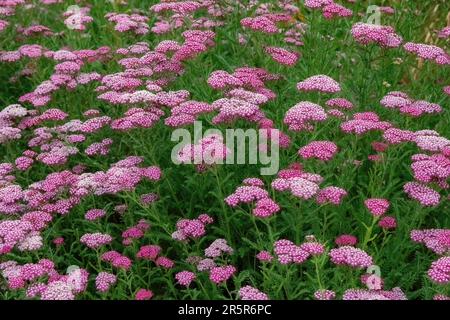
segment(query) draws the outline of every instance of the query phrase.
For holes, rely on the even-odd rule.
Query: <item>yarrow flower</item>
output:
[[[213,267],[210,271],[210,273],[209,277],[211,281],[217,284],[219,284],[225,282],[230,278],[233,276],[236,271],[235,267],[230,265],[226,265],[226,266]]]
[[[268,295],[251,286],[247,285],[248,286],[241,287],[238,294],[242,301],[243,300],[269,300],[269,299]]]
[[[108,244],[112,241],[112,237],[111,236],[107,234],[97,233],[87,233],[80,237],[80,242],[93,249],[98,248],[106,244]]]
[[[338,248],[330,250],[329,255],[332,262],[338,265],[346,265],[353,268],[367,268],[373,264],[372,257],[362,250],[351,246],[342,246]]]
[[[136,292],[135,296],[135,300],[150,300],[153,296],[153,292],[150,290],[144,289],[140,289]]]
[[[367,199],[363,202],[367,208],[373,216],[378,217],[386,213],[387,210],[389,209],[390,205],[389,201],[386,199],[374,198],[370,198],[372,199]]]
[[[331,160],[338,150],[337,145],[330,141],[314,141],[299,149],[298,153],[303,159],[316,158],[325,161]]]
[[[371,43],[375,43],[383,47],[392,48],[399,47],[402,42],[402,37],[396,34],[394,29],[392,27],[358,22],[352,26],[351,33],[355,40],[361,44],[366,45]]]
[[[336,296],[335,292],[330,290],[323,289],[321,290],[317,290],[314,294],[314,298],[317,300],[333,300]]]
[[[178,272],[175,276],[175,278],[180,285],[187,287],[191,284],[191,282],[195,280],[196,279],[196,275],[192,272],[188,271],[180,271],[182,272]]]
[[[341,91],[341,88],[338,82],[326,75],[315,75],[304,80],[298,83],[297,84],[297,90],[302,91],[317,91],[325,93],[335,93]]]
[[[117,277],[113,274],[106,272],[100,272],[97,276],[95,280],[96,287],[97,291],[102,292],[106,292],[110,289],[111,285],[115,284],[117,279]]]

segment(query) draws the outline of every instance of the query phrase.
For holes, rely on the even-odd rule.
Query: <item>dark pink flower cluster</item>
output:
[[[111,286],[115,284],[117,280],[117,278],[114,274],[107,272],[100,272],[96,277],[95,282],[96,290],[103,293],[108,291],[109,290]]]
[[[446,65],[450,64],[450,55],[445,52],[442,48],[436,46],[419,43],[408,42],[404,44],[403,48],[408,52],[414,53],[420,58],[433,61],[438,64],[442,65]]]
[[[191,282],[195,280],[196,278],[196,277],[195,273],[188,271],[180,271],[182,272],[178,272],[175,276],[175,278],[180,285],[187,287],[191,284]]]
[[[323,6],[322,10],[323,16],[327,19],[331,19],[339,17],[349,17],[353,15],[353,11],[339,4],[333,2],[324,6]]]
[[[144,237],[146,231],[150,228],[150,224],[145,220],[141,218],[137,224],[129,228],[122,232],[122,244],[126,245],[130,245],[134,242],[133,241],[141,238]]]
[[[238,293],[241,300],[269,300],[269,299],[268,295],[255,288],[251,286],[248,285],[240,288]]]
[[[265,52],[271,56],[273,60],[283,65],[292,66],[296,63],[299,57],[299,53],[289,51],[283,48],[277,47],[267,47],[266,49],[265,47]]]
[[[311,102],[307,101],[303,101],[298,103],[289,109],[286,113],[283,122],[288,125],[290,130],[296,131],[300,131],[304,130],[311,131],[314,129],[313,122],[322,122],[327,119],[327,115],[325,111],[321,106]]]
[[[128,270],[132,267],[132,263],[131,259],[130,259],[124,255],[123,255],[116,251],[112,250],[113,251],[108,251],[104,253],[100,256],[102,261],[110,263],[113,267],[121,269]]]
[[[349,289],[344,292],[342,299],[345,300],[407,300],[406,296],[400,288],[396,287],[389,291],[382,290],[354,289]]]
[[[426,229],[422,230],[412,230],[410,234],[411,240],[415,242],[424,244],[427,248],[431,250],[437,254],[442,255],[450,253],[450,229]]]
[[[209,276],[210,280],[216,284],[219,284],[225,282],[233,276],[236,272],[237,271],[235,267],[231,265],[226,265],[224,266],[214,267],[210,270],[210,274]]]
[[[335,239],[335,241],[336,245],[341,246],[355,246],[358,242],[357,236],[356,238],[355,236],[348,234],[344,234],[339,236]]]
[[[384,26],[375,24],[371,24],[358,22],[352,26],[351,33],[354,39],[361,44],[366,45],[371,43],[375,43],[383,47],[390,48],[394,48],[400,46],[403,40],[400,36],[396,34],[394,28],[388,26]]]
[[[341,91],[341,88],[338,82],[326,75],[316,75],[308,78],[296,84],[299,91],[318,91],[324,93],[335,93]]]
[[[364,204],[369,211],[373,216],[378,217],[383,215],[386,213],[390,206],[390,204],[389,200],[380,198],[372,198],[364,200]]]
[[[428,271],[428,275],[431,279],[433,281],[436,283],[441,284],[448,284],[450,281],[450,256],[446,256],[440,258],[432,263],[432,264]]]
[[[403,187],[405,193],[411,198],[419,201],[422,206],[435,206],[439,204],[440,200],[440,194],[433,189],[423,184],[416,182],[407,182]]]
[[[278,240],[274,244],[274,251],[277,256],[278,261],[282,264],[289,264],[291,263],[300,264],[306,261],[310,257],[316,255],[321,255],[325,249],[323,245],[315,241],[308,241],[299,246],[290,241],[291,240],[282,239]]]
[[[194,239],[199,238],[205,235],[206,231],[205,229],[206,225],[213,223],[213,218],[206,214],[201,214],[195,219],[182,219],[177,222],[176,226],[177,230],[172,234],[172,238],[179,241],[189,241],[189,237]]]
[[[418,117],[425,113],[427,114],[438,113],[442,112],[442,108],[440,105],[423,100],[417,100],[415,101],[408,97],[408,95],[402,92],[394,91],[396,92],[389,92],[380,102],[380,104],[387,108],[398,109],[402,113],[409,115],[413,117]]]
[[[372,257],[362,250],[351,246],[342,246],[335,249],[331,249],[329,253],[330,258],[332,262],[338,265],[345,265],[354,268],[366,268],[372,265],[373,263]]]
[[[253,215],[257,217],[264,218],[269,217],[278,212],[280,208],[278,204],[270,198],[268,192],[264,189],[264,185],[263,181],[257,178],[248,178],[243,181],[244,185],[237,188],[234,193],[228,196],[224,201],[231,207],[235,207],[242,203],[247,203],[256,202],[256,204],[252,211]]]
[[[336,295],[335,291],[323,289],[321,290],[317,290],[314,294],[314,298],[317,300],[331,300],[335,299]]]
[[[96,233],[87,233],[81,236],[80,241],[80,242],[84,244],[90,248],[96,249],[104,245],[111,243],[111,242],[113,238],[108,234],[103,234],[98,232]]]
[[[316,158],[323,161],[327,161],[331,160],[338,151],[338,147],[333,142],[329,141],[313,141],[306,145],[300,148],[298,152],[299,156],[305,159]]]
[[[332,203],[330,204],[338,205],[342,202],[344,197],[348,195],[347,191],[339,187],[332,186],[328,186],[318,191],[316,198],[316,202],[319,204]]]
[[[146,35],[149,31],[149,27],[147,23],[148,21],[148,17],[137,14],[131,14],[131,15],[123,13],[109,13],[104,16],[109,21],[115,23],[114,29],[119,32],[127,32],[129,31],[134,33],[137,35]]]
[[[353,115],[353,119],[343,122],[340,127],[343,132],[348,133],[354,133],[358,135],[361,135],[370,131],[378,131],[376,130],[385,131],[393,126],[391,123],[386,121],[380,121],[379,117],[376,113],[372,112],[365,112],[361,113],[356,113]]]

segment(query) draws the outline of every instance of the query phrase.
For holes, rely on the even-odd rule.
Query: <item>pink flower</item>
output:
[[[327,115],[322,107],[314,103],[306,101],[298,103],[292,107],[287,111],[283,120],[285,124],[289,126],[289,129],[295,131],[299,131],[303,130],[312,131],[314,127],[313,128],[312,122],[321,122],[327,120]]]
[[[314,294],[314,298],[317,300],[332,300],[334,299],[336,295],[334,291],[323,289],[321,290],[317,290]]]
[[[326,75],[315,75],[304,80],[298,83],[297,84],[297,90],[302,91],[317,91],[325,93],[335,93],[341,91],[341,88],[338,82],[337,82],[330,77]]]
[[[382,218],[381,218],[379,222],[378,223],[379,226],[384,229],[395,229],[397,226],[397,222],[395,218],[390,216],[386,216]]]
[[[80,238],[80,242],[84,244],[90,248],[98,248],[106,244],[107,244],[111,243],[112,239],[111,235],[99,233],[86,233]]]
[[[372,215],[376,217],[380,216],[386,213],[386,212],[389,208],[390,204],[388,200],[387,199],[371,198],[372,199],[367,199],[363,202]]]
[[[422,206],[436,206],[440,201],[440,194],[431,188],[419,183],[415,182],[408,182],[402,187],[407,195],[411,198],[419,201]]]
[[[113,274],[106,272],[100,272],[97,276],[95,280],[96,288],[99,292],[106,292],[109,290],[110,286],[116,283],[117,277]]]
[[[346,265],[353,268],[367,268],[373,264],[372,257],[362,250],[351,246],[343,246],[336,249],[331,249],[329,253],[332,262],[338,265]]]
[[[298,153],[303,159],[316,158],[325,161],[331,160],[338,150],[337,145],[330,141],[314,141],[299,149]]]
[[[299,54],[292,52],[289,51],[285,49],[277,47],[267,47],[266,49],[265,47],[265,52],[271,56],[273,60],[283,65],[292,66],[297,62]]]
[[[150,300],[153,296],[153,292],[150,290],[143,289],[139,289],[136,294],[135,296],[135,300]]]
[[[361,44],[366,45],[371,43],[375,43],[383,47],[392,48],[399,47],[402,42],[402,38],[396,34],[394,29],[392,27],[358,22],[352,26],[351,33],[355,40]]]
[[[269,297],[264,293],[255,288],[248,285],[247,286],[241,287],[239,291],[239,297],[243,300],[269,300]]]
[[[329,186],[322,189],[318,192],[316,198],[316,202],[319,204],[330,203],[335,205],[339,205],[342,201],[344,197],[348,195],[347,191],[341,188],[333,186]]]
[[[188,271],[180,271],[182,272],[178,272],[175,276],[175,278],[180,285],[187,287],[191,284],[191,282],[195,280],[196,278],[196,277],[195,273]]]
[[[341,247],[342,246],[354,246],[357,244],[358,240],[355,236],[346,234],[344,234],[339,236],[335,239],[336,246],[337,245]]]
[[[86,220],[93,221],[98,219],[106,215],[106,213],[104,210],[100,209],[91,209],[86,212],[85,217]]]
[[[445,65],[450,63],[450,56],[441,48],[433,45],[429,45],[420,43],[406,42],[403,47],[408,52],[415,53],[417,56],[426,60],[431,60],[438,64]]]
[[[226,281],[233,276],[233,275],[236,271],[236,267],[229,265],[225,265],[227,266],[213,267],[210,271],[210,273],[209,277],[211,281],[217,284],[219,284]]]
[[[440,284],[446,284],[450,282],[450,257],[446,256],[447,257],[442,257],[437,260],[433,262],[429,270],[428,271],[428,275],[431,279],[434,282]]]
[[[267,251],[260,251],[256,256],[257,259],[262,262],[269,262],[273,260],[273,256]]]

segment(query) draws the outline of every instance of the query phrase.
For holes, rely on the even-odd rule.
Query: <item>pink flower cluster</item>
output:
[[[147,23],[148,17],[137,14],[130,14],[132,15],[121,13],[109,13],[104,16],[109,21],[115,23],[114,29],[119,32],[127,32],[129,31],[134,33],[137,35],[146,35],[149,31],[149,27]]]
[[[123,239],[122,244],[126,245],[130,245],[134,242],[133,241],[141,238],[144,237],[146,231],[150,228],[150,225],[146,220],[142,219],[134,226],[128,228],[124,231],[122,233],[122,237]]]
[[[364,204],[369,211],[374,217],[378,217],[384,215],[387,211],[389,209],[390,205],[389,201],[387,199],[375,198],[371,198],[364,201]]]
[[[436,283],[441,284],[448,284],[450,281],[450,256],[446,256],[440,258],[432,263],[431,267],[428,271],[428,275],[431,279],[433,281]]]
[[[172,238],[179,241],[189,241],[189,237],[194,239],[199,238],[205,235],[206,231],[205,229],[206,225],[213,223],[213,218],[206,214],[201,214],[195,219],[182,219],[177,222],[176,226],[177,230],[172,234]]]
[[[223,139],[221,135],[211,134],[199,140],[197,144],[188,144],[181,148],[178,152],[177,156],[177,160],[181,163],[188,164],[192,163],[196,165],[199,171],[204,171],[206,168],[215,164],[220,164],[230,155],[231,151],[223,142]]]
[[[423,230],[412,230],[410,234],[411,240],[417,243],[421,243],[425,245],[429,249],[436,253],[436,254],[443,255],[450,253],[450,229],[425,229]]]
[[[408,52],[414,53],[420,58],[433,61],[438,64],[442,65],[446,65],[450,64],[450,55],[445,52],[442,48],[436,46],[419,43],[408,42],[404,44],[403,48]]]
[[[227,265],[223,266],[214,267],[210,270],[210,274],[209,276],[210,280],[216,284],[219,284],[225,282],[233,276],[236,272],[237,271],[235,267],[231,265]]]
[[[371,24],[358,22],[352,26],[351,33],[354,39],[361,44],[366,45],[371,43],[375,43],[383,47],[390,48],[394,48],[400,46],[403,40],[400,36],[396,34],[394,28],[388,26],[384,26],[375,24]]]
[[[244,185],[237,188],[234,193],[225,198],[225,202],[231,207],[235,207],[242,203],[247,203],[256,202],[256,204],[252,211],[253,215],[257,217],[264,218],[269,217],[277,213],[280,209],[279,205],[274,201],[270,198],[268,192],[264,188],[264,182],[257,178],[248,178],[243,181]]]
[[[293,66],[297,62],[299,55],[298,53],[289,51],[283,48],[277,47],[267,47],[266,49],[265,47],[265,52],[271,56],[273,60],[283,65],[289,66]]]
[[[439,204],[440,200],[440,194],[433,189],[423,184],[416,182],[407,182],[403,187],[405,193],[411,198],[419,201],[422,206],[435,206]]]
[[[298,153],[301,157],[305,159],[316,158],[323,161],[327,161],[331,160],[338,151],[338,147],[333,142],[329,141],[314,141],[299,149]]]
[[[107,292],[110,288],[110,287],[116,283],[117,279],[117,277],[113,274],[106,272],[101,272],[96,276],[95,283],[97,291],[102,292],[102,293]]]
[[[211,243],[209,247],[205,249],[205,256],[211,258],[216,258],[220,256],[224,253],[231,254],[233,254],[234,250],[228,245],[226,240],[224,239],[216,239],[215,241]]]
[[[255,288],[251,286],[248,285],[240,288],[238,293],[241,300],[269,300],[269,299],[268,295]]]
[[[375,131],[379,130],[381,131],[385,131],[392,127],[392,123],[385,121],[380,121],[379,117],[376,113],[372,112],[364,112],[362,113],[356,113],[353,115],[353,119],[343,122],[340,126],[342,131],[346,133],[354,133],[358,135],[361,135],[370,131]]]
[[[338,82],[326,75],[316,75],[308,78],[298,83],[297,84],[297,90],[302,91],[318,91],[324,93],[336,93],[341,91],[341,88]]]
[[[442,112],[442,107],[437,104],[428,102],[424,100],[419,100],[415,101],[408,97],[408,95],[402,92],[394,91],[396,92],[389,92],[380,102],[383,106],[387,108],[398,109],[402,113],[409,115],[413,117],[418,117],[425,113],[427,114],[438,113]]]
[[[299,246],[290,241],[291,240],[282,239],[278,240],[274,244],[274,251],[277,256],[278,261],[282,264],[289,264],[291,263],[300,264],[306,261],[310,257],[316,255],[321,255],[325,249],[323,245],[315,241],[308,241]]]
[[[322,122],[327,119],[327,115],[325,111],[321,106],[311,102],[307,101],[303,101],[298,103],[289,109],[286,113],[283,122],[288,125],[290,130],[296,131],[300,131],[304,130],[311,131],[314,129],[313,122]]]
[[[330,258],[332,262],[338,265],[345,265],[354,268],[366,268],[372,265],[373,263],[372,257],[362,250],[351,246],[342,246],[335,249],[331,249],[329,253]]]
[[[195,280],[196,278],[196,277],[195,273],[188,271],[180,271],[182,272],[178,272],[175,276],[175,278],[180,285],[187,287],[191,284],[191,282]]]
[[[132,265],[132,260],[127,257],[123,255],[116,251],[112,250],[113,251],[108,251],[102,254],[101,256],[101,260],[107,262],[108,262],[114,267],[121,269],[128,270],[130,269]]]
[[[406,296],[400,288],[396,287],[389,291],[381,290],[353,289],[349,289],[344,292],[342,299],[345,300],[407,300]]]
[[[323,289],[321,290],[317,290],[314,294],[314,298],[317,300],[331,300],[335,299],[336,295],[336,293],[335,292],[330,290]]]
[[[111,242],[113,238],[108,234],[104,234],[100,233],[96,232],[98,233],[87,233],[82,236],[81,235],[80,242],[91,248],[95,249],[107,244],[111,243]]]

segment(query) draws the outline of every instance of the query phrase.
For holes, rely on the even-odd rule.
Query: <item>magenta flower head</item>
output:
[[[390,205],[389,201],[387,199],[375,198],[370,198],[372,199],[367,199],[363,202],[367,208],[373,216],[378,217],[386,213],[387,210],[389,209]]]
[[[269,300],[269,299],[268,295],[251,286],[247,285],[248,286],[241,287],[238,294],[242,301],[243,300]]]
[[[153,292],[151,290],[143,289],[139,289],[135,295],[135,300],[150,300],[153,296]]]
[[[262,262],[269,262],[273,260],[273,256],[267,251],[260,251],[256,256],[257,259]]]
[[[235,267],[231,265],[228,265],[224,266],[214,267],[210,270],[210,274],[209,276],[210,280],[216,284],[219,284],[225,282],[230,278],[233,276],[236,271]]]
[[[332,262],[338,265],[346,265],[353,268],[366,268],[372,265],[373,263],[372,257],[368,255],[365,251],[351,246],[343,246],[336,249],[331,249],[329,253]]]
[[[187,287],[191,284],[191,282],[195,280],[196,278],[196,277],[195,273],[188,271],[180,271],[182,272],[178,272],[175,276],[175,278],[180,285]]]
[[[330,290],[323,289],[321,290],[317,290],[314,294],[314,298],[317,300],[333,300],[336,296],[335,292]]]
[[[397,222],[395,218],[390,216],[386,216],[382,218],[381,218],[378,224],[381,228],[389,230],[390,229],[395,229],[397,226]]]
[[[358,239],[355,236],[347,234],[344,234],[339,236],[335,239],[336,246],[337,245],[341,247],[342,246],[354,246],[358,243]]]
[[[315,75],[304,80],[296,84],[299,91],[318,91],[324,93],[336,93],[342,90],[338,82],[326,75]]]

